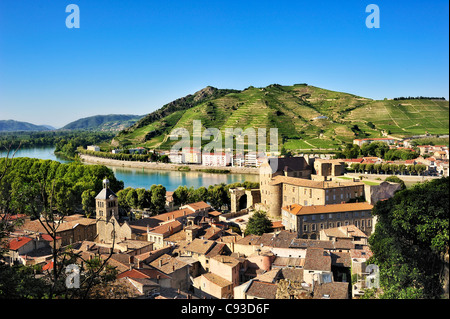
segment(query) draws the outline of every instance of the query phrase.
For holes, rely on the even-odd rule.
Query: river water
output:
[[[250,174],[217,174],[198,172],[161,171],[145,169],[124,168],[108,166],[114,173],[117,179],[124,181],[124,187],[143,188],[149,189],[154,184],[161,184],[169,191],[173,191],[180,185],[197,188],[201,186],[208,187],[208,186],[223,183],[228,184],[247,181],[255,182],[259,182],[259,176]],[[54,160],[63,163],[69,163],[70,161],[61,158],[54,154],[54,147],[38,147],[32,148],[20,149],[14,157],[25,157]],[[0,151],[0,157],[5,157],[7,152]]]

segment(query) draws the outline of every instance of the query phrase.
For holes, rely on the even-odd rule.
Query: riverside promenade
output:
[[[259,175],[259,168],[243,167],[234,167],[230,166],[222,167],[208,166],[193,164],[174,164],[168,163],[146,162],[130,161],[111,159],[82,154],[78,154],[80,158],[83,163],[92,164],[98,164],[108,166],[124,167],[133,168],[140,168],[154,170],[159,170],[182,171],[187,167],[188,167],[190,171],[201,171],[206,169],[229,170],[231,174],[250,174]]]

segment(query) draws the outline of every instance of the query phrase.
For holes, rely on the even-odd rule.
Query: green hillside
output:
[[[62,130],[83,130],[106,131],[120,131],[132,125],[142,118],[142,116],[136,115],[110,114],[108,115],[98,115],[79,119],[68,124],[63,127]]]
[[[17,121],[13,120],[0,120],[0,132],[6,132],[27,131],[46,131],[51,130],[50,127],[43,125],[37,125],[26,122]]]
[[[280,150],[282,143],[287,150],[335,149],[345,142],[351,142],[355,138],[380,137],[382,130],[394,136],[403,136],[421,134],[427,132],[431,134],[448,134],[449,128],[449,101],[421,100],[373,100],[346,93],[332,91],[303,84],[284,86],[274,84],[263,88],[250,87],[242,91],[230,90],[229,92],[209,87],[194,94],[207,90],[208,94],[204,94],[194,103],[181,103],[172,102],[170,112],[167,105],[144,118],[133,126],[119,133],[113,140],[113,146],[124,146],[128,145],[167,149],[176,142],[167,138],[172,129],[185,128],[192,134],[193,120],[201,120],[203,128],[219,128],[224,135],[225,128],[267,128],[278,128]]]

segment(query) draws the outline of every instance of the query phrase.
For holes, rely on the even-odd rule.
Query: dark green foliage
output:
[[[381,298],[439,298],[442,292],[439,274],[442,268],[442,255],[448,251],[449,239],[449,177],[418,184],[411,188],[396,193],[394,197],[386,201],[381,201],[376,204],[373,213],[378,219],[374,233],[369,239],[370,246],[374,254],[368,262],[377,264],[380,269],[380,282],[383,293]]]
[[[63,214],[84,210],[88,212],[92,212],[94,194],[98,194],[102,188],[102,180],[107,177],[110,181],[110,188],[116,192],[123,188],[123,182],[116,179],[111,169],[101,165],[85,165],[75,162],[68,164],[63,164],[55,161],[26,158],[14,158],[5,176],[0,183],[0,211],[16,213],[26,213],[35,216],[52,200],[53,209]],[[3,157],[0,161],[0,168],[6,164]]]
[[[253,234],[256,235],[260,236],[265,233],[270,232],[272,225],[272,223],[265,213],[258,211],[257,211],[249,218],[247,226],[245,230],[245,235]]]

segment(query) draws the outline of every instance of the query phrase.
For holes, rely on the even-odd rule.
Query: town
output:
[[[166,192],[166,213],[132,220],[122,220],[119,215],[118,197],[109,187],[109,180],[103,180],[103,189],[95,196],[96,208],[95,218],[87,218],[80,214],[73,214],[60,219],[53,235],[48,233],[43,218],[34,220],[24,215],[14,215],[10,220],[22,218],[23,222],[10,233],[6,263],[41,266],[39,276],[54,270],[54,249],[71,248],[84,260],[99,258],[118,271],[112,287],[121,286],[126,291],[125,298],[178,298],[259,299],[341,299],[356,298],[363,294],[368,284],[367,277],[374,274],[367,271],[367,260],[372,255],[367,240],[374,230],[376,219],[370,214],[376,202],[392,197],[400,187],[398,183],[384,182],[375,185],[365,184],[358,179],[342,179],[346,164],[340,160],[316,159],[308,163],[304,157],[279,157],[276,169],[269,160],[260,166],[260,189],[230,188],[231,208],[225,212],[204,202],[191,203],[177,207],[173,202],[172,192]],[[271,231],[259,235],[251,234],[245,235],[249,220],[256,212],[265,212],[271,221]],[[79,259],[76,263],[83,267],[83,262]],[[113,291],[107,296],[114,298]]]

